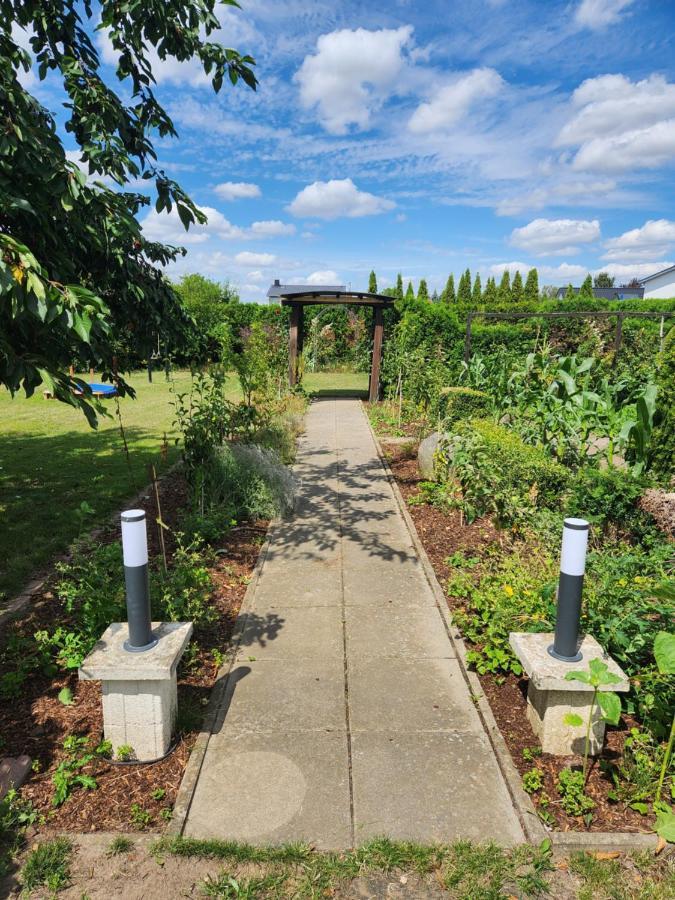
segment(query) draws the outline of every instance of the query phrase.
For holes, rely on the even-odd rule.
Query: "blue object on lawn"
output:
[[[117,392],[115,387],[113,385],[101,383],[90,383],[89,386],[93,394],[104,397],[109,397],[116,396]]]

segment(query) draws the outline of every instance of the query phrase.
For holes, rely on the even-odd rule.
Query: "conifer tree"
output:
[[[401,273],[399,272],[397,276],[396,289],[396,298],[399,300],[403,300],[404,295],[403,288],[403,282]]]
[[[429,300],[428,288],[427,284],[426,279],[421,279],[419,283],[418,289],[417,300],[422,301],[428,302]]]
[[[465,305],[469,305],[471,302],[471,275],[468,267],[462,275],[458,286],[457,299],[458,303]]]
[[[582,297],[586,299],[593,299],[594,296],[593,291],[593,285],[592,278],[590,274],[588,274],[581,287],[579,293],[579,297]]]
[[[574,300],[576,296],[574,289],[571,283],[569,283],[564,297],[564,301]]]
[[[486,283],[485,289],[483,293],[483,304],[488,307],[496,305],[497,299],[497,289],[494,277],[489,277]]]
[[[482,301],[482,284],[480,274],[476,273],[473,287],[472,296],[472,302],[474,306],[480,305]]]
[[[526,302],[531,303],[537,302],[539,298],[538,271],[535,267],[529,270],[524,289],[523,297]]]
[[[378,292],[376,275],[374,270],[371,270],[369,277],[369,281],[368,292],[371,293],[376,293]]]
[[[453,304],[456,302],[454,275],[450,274],[447,280],[444,290],[441,295],[441,300],[446,303]]]
[[[406,301],[415,299],[415,294],[412,283],[413,282],[409,281],[406,291],[405,297]]]
[[[504,270],[497,293],[497,298],[499,303],[509,303],[511,300],[511,292],[510,275],[509,270]]]
[[[519,271],[516,271],[511,287],[511,298],[512,302],[517,303],[521,302],[523,298],[523,284],[522,277]]]
[[[434,290],[431,296],[431,302],[435,304],[440,302],[440,298],[437,289],[434,289]]]

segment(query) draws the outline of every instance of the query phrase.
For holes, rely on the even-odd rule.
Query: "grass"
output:
[[[366,878],[368,896],[389,896],[387,881],[409,883],[408,891],[425,882],[459,900],[496,900],[500,898],[577,897],[581,900],[667,900],[675,895],[675,857],[659,858],[647,853],[608,859],[601,854],[577,854],[554,864],[549,840],[538,847],[524,845],[507,850],[493,844],[476,844],[463,840],[450,845],[425,845],[376,839],[355,850],[342,853],[318,853],[308,846],[257,847],[233,842],[164,837],[154,844],[151,851],[160,864],[166,855],[187,858],[214,859],[225,863],[224,871],[202,883],[202,892],[211,897],[266,898],[340,896],[362,896],[362,885],[357,891],[354,879]]]
[[[4,596],[11,597],[29,578],[67,548],[75,537],[117,512],[123,503],[147,484],[149,463],[161,472],[178,459],[171,392],[162,372],[156,372],[151,385],[145,373],[135,373],[129,380],[137,392],[137,400],[120,399],[120,409],[130,453],[129,466],[115,413],[115,401],[105,401],[113,417],[101,420],[97,430],[91,430],[81,413],[59,402],[45,400],[40,391],[30,399],[18,396],[13,399],[6,390],[0,388],[0,520],[0,608]],[[307,391],[321,396],[332,390],[353,393],[367,386],[367,375],[347,373],[315,373],[307,375],[304,382]],[[186,371],[173,374],[174,389],[188,391],[191,377]],[[230,380],[232,400],[240,395],[235,376]],[[166,434],[166,454],[161,452]]]
[[[133,849],[134,845],[133,841],[124,835],[119,835],[113,838],[107,850],[106,855],[110,857],[116,856],[130,852]]]
[[[45,887],[54,894],[68,885],[70,878],[70,863],[73,851],[70,841],[65,838],[58,838],[52,841],[40,844],[28,854],[21,872],[24,890],[30,892],[40,887]]]

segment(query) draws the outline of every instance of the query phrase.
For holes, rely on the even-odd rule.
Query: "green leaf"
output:
[[[567,725],[573,727],[581,727],[584,723],[582,717],[575,713],[567,713],[564,717],[563,721]]]
[[[591,675],[590,683],[597,686],[620,683],[622,679],[620,677],[609,671],[607,664],[598,657],[589,661],[589,668]]]
[[[657,634],[654,643],[654,654],[659,671],[663,674],[670,675],[675,674],[675,634],[662,631]]]
[[[619,696],[613,692],[599,692],[597,696],[597,700],[601,710],[603,719],[613,725],[617,725],[619,721],[621,712],[621,704]]]
[[[638,812],[642,815],[647,815],[649,811],[649,805],[645,803],[637,801],[629,804],[629,808],[630,808]]]
[[[671,843],[675,843],[675,815],[672,810],[668,811],[661,810],[656,812],[656,819],[655,830],[657,834],[665,840]]]
[[[590,684],[591,682],[590,676],[588,672],[582,671],[573,671],[566,673],[565,680],[572,681],[579,681],[583,683]]]
[[[72,690],[68,687],[64,687],[58,694],[58,699],[62,704],[68,706],[74,703]]]

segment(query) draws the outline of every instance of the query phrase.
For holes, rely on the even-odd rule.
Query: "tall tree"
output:
[[[470,270],[467,268],[460,278],[459,284],[458,285],[457,298],[458,303],[468,305],[471,303],[471,277]]]
[[[536,303],[539,299],[538,272],[536,268],[531,268],[528,273],[524,289],[523,298],[527,303]]]
[[[472,296],[472,303],[476,306],[482,303],[482,286],[480,274],[476,273],[473,287]]]
[[[413,282],[409,281],[406,291],[405,297],[406,301],[415,299],[415,294],[412,283]]]
[[[441,295],[441,300],[446,303],[455,303],[456,299],[454,278],[454,274],[450,274],[447,280],[446,285]]]
[[[564,296],[565,301],[573,300],[577,297],[576,292],[571,283],[569,283],[566,292]]]
[[[593,278],[593,283],[594,287],[599,288],[613,288],[615,283],[615,279],[606,272],[601,272]]]
[[[417,300],[428,302],[429,300],[428,288],[426,280],[427,279],[421,278],[418,287]]]
[[[509,270],[504,270],[497,292],[497,298],[499,303],[509,303],[511,300],[511,287]]]
[[[588,274],[581,286],[578,296],[587,299],[594,299],[592,276]]]
[[[403,282],[401,273],[399,272],[397,276],[396,289],[396,295],[397,299],[402,300],[404,296],[403,287]]]
[[[435,288],[431,296],[431,302],[435,304],[439,303],[440,301],[440,297],[437,289]]]
[[[371,270],[369,277],[369,281],[368,292],[371,293],[378,293],[377,280],[376,275],[374,270]]]
[[[488,277],[483,295],[483,302],[488,308],[494,306],[497,301],[497,289],[494,277]]]
[[[59,400],[82,407],[93,425],[96,421],[89,391],[68,375],[69,364],[92,365],[112,379],[117,335],[129,335],[140,353],[149,348],[160,334],[165,343],[179,339],[187,324],[178,297],[160,269],[183,251],[147,240],[136,217],[151,200],[142,193],[112,190],[103,179],[121,186],[139,179],[154,187],[156,212],[176,212],[186,230],[193,222],[206,223],[206,217],[157,164],[152,139],[166,140],[176,134],[173,122],[153,92],[155,59],[199,62],[216,93],[225,81],[235,83],[241,79],[255,89],[254,60],[212,40],[220,25],[213,0],[174,0],[170,3],[75,2],[71,0],[0,0],[0,104],[3,114],[0,167],[0,382],[13,393],[23,389],[28,396],[43,382]],[[67,97],[64,128],[79,147],[82,166],[100,180],[91,184],[78,166],[67,158],[54,115],[27,91],[24,73],[30,70],[35,78],[59,80]],[[118,79],[125,83],[119,96],[100,76],[100,58],[91,34],[96,29],[106,36]],[[20,36],[30,34],[31,53],[22,49]],[[122,379],[117,389],[132,394]]]
[[[521,302],[523,298],[523,284],[522,277],[519,270],[517,270],[514,276],[511,286],[511,298],[512,302],[517,303]]]

